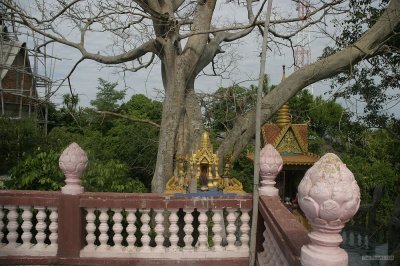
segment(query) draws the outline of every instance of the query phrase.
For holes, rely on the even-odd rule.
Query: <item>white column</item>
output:
[[[208,229],[207,224],[208,218],[206,213],[207,211],[207,209],[199,209],[200,214],[198,218],[200,223],[198,228],[199,234],[198,240],[199,244],[198,251],[207,251],[209,250],[208,243]]]
[[[47,208],[51,211],[49,218],[50,222],[49,227],[50,234],[49,236],[50,244],[47,249],[48,252],[55,256],[57,254],[58,244],[57,245],[58,237],[58,215],[57,208],[53,207],[49,207],[51,208]]]
[[[140,219],[142,223],[140,230],[141,231],[143,235],[142,236],[141,241],[143,245],[140,250],[142,252],[151,252],[151,248],[149,245],[151,239],[149,235],[149,233],[151,230],[150,225],[149,227],[150,217],[149,215],[150,209],[141,209],[142,215]]]
[[[214,244],[214,250],[217,251],[222,251],[223,249],[221,245],[222,239],[221,233],[222,231],[222,220],[223,218],[221,214],[221,210],[214,210],[214,215],[213,213],[212,219],[214,223],[212,230],[214,234],[213,239],[212,237]]]
[[[128,225],[126,229],[126,230],[128,234],[127,238],[128,248],[131,251],[136,251],[135,244],[136,240],[135,233],[137,229],[135,225],[136,220],[136,216],[135,215],[136,209],[126,209],[126,210],[128,213],[126,220],[127,218]]]
[[[31,206],[22,206],[19,208],[23,209],[22,217],[23,221],[22,225],[21,226],[23,233],[21,237],[23,243],[21,247],[27,249],[28,249],[32,246],[31,242],[32,234],[31,235],[32,224],[31,219],[33,215],[31,210]]]
[[[227,208],[227,212],[228,212],[227,218],[228,224],[226,228],[228,235],[227,234],[227,239],[228,245],[226,246],[226,250],[228,251],[232,251],[237,250],[237,247],[235,246],[236,238],[235,234],[236,230],[235,220],[236,221],[235,209],[229,208]]]
[[[96,217],[94,212],[95,210],[95,208],[88,208],[86,209],[87,213],[86,218],[87,223],[86,228],[87,235],[86,238],[87,244],[84,249],[84,250],[93,251],[95,250],[96,246],[94,243],[96,239],[94,232],[95,232],[96,228],[95,221]]]
[[[123,247],[121,244],[123,239],[121,233],[123,229],[122,223],[121,223],[123,218],[121,213],[122,209],[113,209],[114,213],[113,218],[114,224],[112,228],[114,232],[113,240],[114,244],[113,249],[115,250],[113,251],[121,252]]]
[[[37,223],[35,227],[37,231],[36,237],[37,243],[35,246],[36,249],[41,249],[46,247],[45,243],[44,243],[46,236],[45,232],[46,228],[46,224],[44,221],[46,218],[45,207],[40,207],[35,207],[38,211],[38,213],[36,215]]]
[[[169,248],[169,251],[178,251],[179,249],[179,247],[177,245],[179,239],[177,235],[179,228],[177,224],[179,218],[177,215],[177,211],[178,213],[179,209],[170,209],[169,223],[170,221],[169,231],[171,234],[169,238],[171,245]]]
[[[155,238],[156,246],[154,249],[155,252],[165,252],[165,249],[163,245],[164,239],[163,232],[164,234],[164,228],[163,224],[164,220],[164,216],[163,214],[164,210],[162,209],[157,209],[155,210],[156,214],[155,219],[156,224],[155,228],[156,236]]]
[[[8,221],[7,228],[9,232],[7,236],[8,244],[7,246],[12,248],[15,247],[16,247],[20,244],[17,244],[18,233],[17,232],[18,224],[17,220],[18,216],[17,210],[17,206],[9,205],[8,205],[4,208],[9,210],[7,217]]]
[[[193,221],[192,209],[184,209],[185,214],[186,213],[184,217],[185,225],[183,231],[184,229],[185,234],[184,239],[185,245],[183,249],[185,251],[192,251],[194,250],[192,246],[193,238],[192,234],[194,230],[192,223]]]
[[[0,205],[0,239],[3,239],[4,235],[2,231],[4,226],[3,220],[4,214],[3,207],[4,206]],[[4,246],[4,244],[2,243],[0,243],[0,248]]]
[[[99,240],[100,244],[98,248],[99,249],[103,251],[108,250],[109,248],[109,246],[107,244],[108,238],[108,234],[107,234],[109,227],[107,222],[109,217],[107,211],[109,210],[106,208],[101,208],[100,210],[99,208],[100,214],[99,219],[100,223],[99,228],[100,233]]]
[[[250,229],[249,222],[250,220],[249,209],[242,209],[242,214],[240,218],[241,222],[240,231],[240,239],[241,243],[240,250],[245,251],[249,251],[249,235]]]

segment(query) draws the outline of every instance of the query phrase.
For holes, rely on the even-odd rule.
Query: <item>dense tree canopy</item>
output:
[[[200,106],[194,91],[194,81],[205,67],[216,60],[223,51],[222,46],[248,35],[255,28],[263,24],[260,14],[266,1],[262,1],[256,6],[252,0],[239,1],[238,9],[243,4],[247,19],[240,21],[229,21],[228,25],[217,24],[222,20],[215,19],[216,7],[216,0],[189,1],[179,0],[139,0],[95,1],[87,0],[67,2],[63,0],[35,2],[31,9],[10,0],[4,2],[5,6],[15,14],[15,22],[45,37],[49,40],[46,44],[54,41],[75,49],[82,55],[77,64],[85,60],[93,60],[103,64],[118,65],[125,70],[137,71],[149,66],[156,57],[160,60],[164,91],[164,100],[160,125],[157,158],[152,184],[153,191],[160,192],[164,190],[166,179],[172,175],[176,156],[191,152],[203,128]],[[393,37],[400,22],[400,4],[398,0],[392,0],[379,15],[378,19],[366,27],[354,42],[344,42],[340,48],[329,56],[296,71],[263,98],[262,119],[266,120],[271,117],[282,104],[286,102],[303,88],[320,80],[326,79],[349,70],[360,61],[382,54]],[[278,16],[271,21],[271,27],[268,31],[273,45],[279,46],[282,42],[289,46],[292,39],[300,29],[294,25],[299,21],[307,20],[306,26],[318,23],[328,14],[343,11],[341,4],[347,4],[346,0],[332,0],[328,1],[315,1],[313,7],[304,18]],[[220,158],[233,151],[233,157],[237,158],[255,134],[255,112],[253,108],[236,119],[217,151]],[[92,51],[88,41],[89,34],[108,34],[114,37],[107,52]],[[71,29],[66,35],[62,29],[62,25],[70,25]]]

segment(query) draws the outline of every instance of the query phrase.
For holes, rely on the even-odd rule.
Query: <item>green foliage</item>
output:
[[[390,118],[399,120],[387,113],[387,108],[396,105],[395,102],[399,100],[400,78],[400,54],[398,53],[400,46],[400,36],[396,35],[385,43],[385,49],[377,56],[367,59],[365,63],[349,67],[348,71],[342,74],[337,75],[332,81],[331,90],[335,97],[341,97],[348,100],[351,97],[355,97],[361,100],[364,104],[364,114],[359,116],[369,127],[385,127],[390,120]],[[387,7],[389,0],[381,0],[377,1],[367,0],[351,0],[349,3],[349,15],[340,23],[335,22],[342,30],[340,36],[336,38],[336,46],[326,48],[323,56],[327,56],[353,43],[372,26]],[[397,33],[400,29],[400,25],[393,30]]]
[[[6,187],[13,189],[30,190],[50,190],[54,191],[59,190],[63,186],[64,178],[58,166],[58,162],[60,154],[54,151],[42,151],[39,147],[34,155],[29,155],[26,159],[21,161],[14,167],[10,170],[11,179],[5,183]]]
[[[138,94],[132,96],[128,102],[121,105],[121,109],[123,112],[133,116],[133,117],[143,119],[149,119],[154,122],[159,123],[161,122],[162,108],[162,103],[158,101],[152,100],[148,98],[142,94]]]
[[[254,148],[252,145],[248,145],[241,153],[234,163],[234,165],[232,173],[232,177],[236,178],[242,183],[244,191],[248,193],[252,193],[253,191],[254,166],[254,162],[247,157],[249,151],[254,153]]]
[[[123,100],[125,96],[125,90],[119,91],[115,89],[118,85],[117,81],[116,83],[106,81],[101,78],[98,79],[99,82],[99,86],[97,87],[98,91],[96,95],[96,99],[91,101],[91,105],[95,107],[97,110],[102,111],[109,111],[114,112],[118,110],[120,106],[119,102]]]
[[[88,169],[84,174],[82,178],[82,184],[85,188],[86,191],[97,192],[125,192],[129,193],[136,192],[147,192],[147,190],[143,183],[142,183],[136,179],[129,176],[129,169],[127,165],[121,162],[114,160],[105,161],[92,161],[89,165]]]
[[[18,119],[0,118],[0,174],[8,172],[14,166],[22,159],[28,154],[32,152],[36,149],[37,145],[42,142],[42,133],[39,128],[38,128],[34,119]]]

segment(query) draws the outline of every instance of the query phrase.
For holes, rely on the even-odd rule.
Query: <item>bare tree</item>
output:
[[[194,92],[194,81],[201,71],[215,59],[216,55],[223,52],[222,45],[242,38],[258,27],[262,31],[263,22],[260,15],[266,0],[260,1],[255,9],[253,0],[237,1],[247,7],[247,21],[221,27],[212,22],[217,0],[199,0],[195,1],[175,0],[77,0],[35,1],[35,12],[30,12],[16,1],[4,1],[6,6],[16,14],[16,22],[48,38],[49,42],[57,42],[76,49],[82,54],[78,64],[84,60],[92,60],[109,65],[122,64],[125,69],[135,71],[148,67],[157,56],[161,62],[161,72],[165,93],[156,166],[151,188],[155,192],[163,192],[166,179],[172,175],[175,155],[190,152],[203,127],[199,105]],[[297,71],[290,76],[263,100],[263,119],[270,117],[278,108],[298,91],[310,84],[328,78],[345,70],[365,58],[379,54],[388,38],[395,34],[393,30],[399,23],[399,0],[392,0],[387,10],[376,24],[359,40],[345,49],[329,57]],[[254,134],[254,112],[250,111],[239,119],[219,148],[218,153],[221,157],[229,151],[233,150],[236,157]],[[300,29],[292,27],[300,18],[272,19],[270,31],[276,46],[282,41],[289,41]],[[324,15],[335,12],[346,0],[320,0],[303,20],[308,19],[305,26],[318,23]],[[86,42],[94,34],[101,34],[105,37],[113,36],[114,44],[107,48],[108,54],[90,50]]]

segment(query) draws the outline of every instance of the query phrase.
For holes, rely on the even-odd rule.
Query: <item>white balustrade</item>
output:
[[[228,233],[227,237],[227,241],[228,243],[226,247],[226,250],[230,251],[234,251],[237,250],[237,247],[235,246],[236,238],[235,234],[236,230],[235,220],[236,221],[235,209],[228,208],[230,209],[227,209],[228,214],[227,217],[228,224],[226,228],[227,233]]]
[[[135,216],[136,209],[126,209],[126,210],[128,214],[126,219],[128,224],[126,228],[126,233],[127,231],[128,235],[126,240],[128,244],[128,248],[130,252],[136,251],[135,244],[136,240],[135,233],[137,229],[135,225],[136,219],[136,214]]]
[[[96,237],[95,234],[96,227],[95,223],[96,217],[95,212],[96,208],[87,208],[86,220],[87,224],[85,228],[87,233],[86,237],[86,241],[87,243],[83,250],[81,252],[81,256],[94,256],[94,252],[97,246],[95,244]]]
[[[170,223],[169,230],[171,234],[169,239],[171,244],[170,248],[169,246],[169,251],[174,251],[172,252],[178,251],[179,248],[178,248],[177,244],[179,240],[179,238],[177,234],[179,230],[177,223],[179,219],[178,214],[177,216],[178,209],[171,209],[170,212],[169,221]]]
[[[44,243],[46,236],[45,231],[46,227],[46,223],[44,221],[46,217],[45,208],[43,207],[37,207],[35,208],[39,211],[38,212],[36,215],[37,223],[35,229],[36,227],[37,233],[35,237],[37,242],[37,243],[34,248],[41,249],[45,248],[45,243]]]
[[[149,245],[151,240],[149,234],[151,230],[149,223],[151,219],[149,215],[150,209],[141,209],[142,215],[140,219],[142,223],[142,227],[140,229],[141,233],[143,234],[141,239],[142,243],[143,246],[141,247],[140,252],[151,252],[151,249]]]
[[[100,223],[99,228],[98,228],[100,232],[99,239],[100,244],[98,248],[100,251],[104,252],[108,250],[109,248],[108,243],[107,245],[108,239],[108,232],[109,226],[107,222],[109,217],[108,214],[108,209],[106,208],[102,208],[98,210],[100,211],[99,219]]]
[[[52,212],[51,213],[49,217],[50,221],[49,229],[50,233],[49,238],[51,245],[57,245],[58,233],[58,213],[56,208],[50,208],[48,209]]]
[[[240,240],[241,244],[240,249],[241,251],[248,252],[249,250],[249,244],[250,236],[249,238],[250,227],[249,223],[250,219],[249,210],[247,209],[242,209],[242,213],[240,218],[241,222],[240,229]]]
[[[58,229],[57,220],[57,209],[53,207],[47,209],[51,211],[49,218],[50,223],[48,228],[49,232],[47,236],[46,234],[47,225],[45,221],[47,216],[46,212],[46,207],[40,206],[33,207],[26,205],[21,206],[11,205],[7,205],[3,208],[9,211],[6,216],[8,222],[6,226],[8,233],[5,237],[9,243],[0,245],[0,255],[25,256],[56,256],[57,252]],[[0,233],[5,225],[2,222],[5,211],[0,207]],[[34,227],[32,223],[33,213],[33,209],[37,209],[35,217],[37,222]],[[31,232],[33,228],[38,232],[33,236]],[[22,232],[21,234],[17,231],[20,224]],[[48,236],[50,244],[46,244],[45,241]],[[19,222],[19,211],[21,215],[21,225]],[[20,236],[22,243],[18,243],[17,240]],[[33,238],[36,238],[36,244],[33,244]],[[5,236],[1,233],[0,237]]]
[[[265,230],[263,233],[264,240],[263,245],[263,251],[259,253],[258,254],[258,260],[260,265],[274,265],[289,266],[289,264],[286,259],[282,251],[273,236],[271,231],[268,227],[268,226],[264,221]]]
[[[0,205],[0,240],[3,239],[4,235],[2,231],[2,229],[4,226],[3,220],[4,214],[3,207],[4,206]],[[0,242],[0,248],[4,246],[4,244]]]
[[[178,224],[179,218],[179,209],[169,209],[168,212],[163,209],[139,209],[141,225],[140,230],[142,234],[140,240],[143,246],[137,247],[135,232],[140,229],[135,226],[137,209],[133,208],[121,209],[111,209],[115,214],[111,217],[108,216],[109,209],[105,208],[97,209],[100,211],[99,220],[100,223],[96,229],[96,222],[95,208],[87,208],[86,222],[87,222],[86,228],[87,234],[86,239],[87,245],[81,250],[80,257],[106,257],[167,258],[171,259],[188,258],[218,258],[247,257],[249,248],[249,233],[250,229],[249,225],[250,217],[248,213],[249,209],[243,210],[238,222],[238,209],[234,208],[227,209],[227,225],[225,229],[224,225],[223,209],[214,209],[211,218],[213,225],[209,227],[208,208],[204,208],[196,209],[199,213],[198,219],[199,223],[197,228],[199,235],[196,240],[192,235],[195,229],[193,224],[194,218],[192,213],[196,211],[192,208],[187,208],[183,209],[184,213],[183,219],[184,223],[180,229]],[[109,239],[109,227],[108,223],[111,218],[114,222],[112,229],[114,233],[113,239],[114,243],[113,248],[106,244]],[[179,239],[178,234],[179,230],[183,230],[185,234],[183,237],[184,244],[183,248],[178,246]],[[209,248],[208,240],[212,229],[214,246]],[[127,224],[125,229],[127,234],[125,243],[122,236],[124,220]],[[150,234],[151,231],[155,232],[154,241],[156,246],[150,246],[151,241]],[[100,233],[98,237],[100,243],[97,247],[95,243],[97,228]],[[223,244],[223,237],[224,229],[227,233],[227,244]],[[165,231],[165,219],[169,220],[168,235]],[[170,243],[169,247],[165,246],[164,242],[167,235]],[[240,232],[240,243],[237,239],[236,233]],[[197,243],[196,247],[192,247],[195,239]],[[124,219],[124,213],[127,213]]]
[[[212,215],[212,220],[214,223],[212,230],[214,234],[213,238],[212,239],[214,243],[214,250],[217,251],[221,251],[223,250],[221,245],[222,239],[221,233],[222,231],[222,222],[223,218],[220,210],[215,210],[213,216]]]
[[[112,228],[114,232],[113,243],[114,241],[114,247],[113,245],[114,252],[121,252],[123,248],[122,246],[122,242],[123,238],[121,233],[122,233],[123,228],[122,223],[121,224],[123,218],[121,212],[123,210],[119,209],[114,209],[115,213],[114,212],[113,218],[114,224]]]
[[[19,244],[16,242],[18,237],[17,228],[18,228],[18,224],[17,220],[18,216],[17,210],[17,206],[16,206],[9,205],[4,207],[9,210],[8,214],[7,215],[8,223],[7,228],[9,232],[7,236],[8,243],[7,247],[12,248],[16,248]]]
[[[20,247],[24,249],[28,249],[33,245],[31,244],[32,234],[31,232],[32,224],[31,220],[33,215],[32,216],[31,206],[22,206],[20,207],[23,211],[23,212],[21,216],[23,220],[21,227],[23,231],[21,238],[23,243]]]
[[[199,242],[198,251],[207,251],[209,250],[208,243],[208,229],[207,225],[208,217],[206,213],[207,211],[207,209],[200,209],[199,211],[200,213],[198,218],[199,222],[199,226],[198,229],[199,233],[198,242]]]
[[[154,252],[161,252],[161,253],[165,252],[165,249],[163,245],[164,239],[163,232],[164,234],[164,228],[163,224],[164,220],[164,213],[163,215],[164,210],[162,209],[159,209],[155,210],[156,214],[155,219],[156,225],[154,231],[155,229],[156,234],[157,234],[155,238],[156,246],[154,249]]]
[[[186,251],[193,251],[192,242],[193,244],[193,238],[192,234],[194,230],[192,223],[193,221],[192,209],[184,209],[185,214],[186,213],[184,217],[185,225],[183,231],[184,229],[185,234],[184,239],[185,245],[183,249]]]

